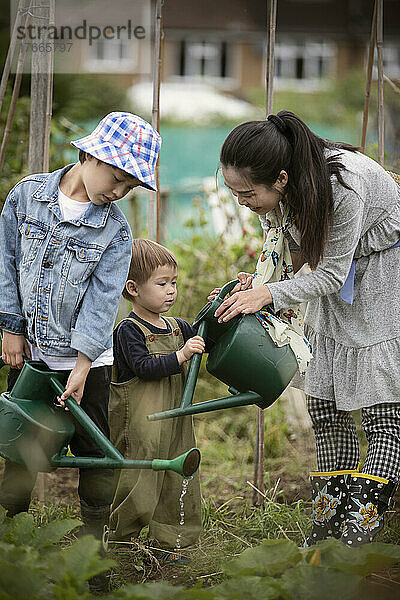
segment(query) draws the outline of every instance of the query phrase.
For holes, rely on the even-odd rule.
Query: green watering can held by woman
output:
[[[201,454],[197,448],[193,448],[184,454],[172,460],[157,459],[149,460],[128,460],[117,450],[72,397],[64,400],[69,412],[57,404],[57,396],[61,396],[65,390],[66,374],[61,371],[50,371],[42,361],[26,361],[11,392],[5,392],[0,395],[0,455],[13,462],[24,465],[33,471],[48,471],[58,467],[76,467],[130,469],[172,470],[185,477],[190,477],[198,469]],[[103,452],[105,456],[100,458],[67,456],[69,442],[74,434],[75,429],[73,418],[85,429]],[[0,368],[5,365],[0,358]]]
[[[149,415],[149,421],[255,404],[263,409],[271,405],[282,393],[288,385],[298,369],[297,359],[289,345],[277,347],[266,330],[254,314],[239,315],[224,323],[219,323],[214,314],[222,303],[226,295],[232,291],[239,280],[234,280],[224,285],[214,300],[205,305],[195,319],[194,326],[198,325],[198,335],[204,338],[211,346],[206,365],[208,372],[229,386],[231,396],[192,404],[196,384],[202,356],[196,353],[191,359],[179,408]]]

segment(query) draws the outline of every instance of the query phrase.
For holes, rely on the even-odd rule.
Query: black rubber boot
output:
[[[312,530],[304,545],[304,547],[311,546],[317,542],[331,537],[340,538],[346,518],[346,508],[348,501],[349,482],[351,475],[357,471],[354,470],[341,470],[343,471],[320,472],[314,472],[310,473],[310,478],[312,490],[313,523]]]
[[[349,500],[347,508],[347,518],[341,540],[345,544],[352,547],[356,547],[366,543],[372,542],[378,533],[383,529],[384,523],[384,513],[387,509],[398,485],[395,482],[379,477],[361,473],[352,476],[349,488]]]
[[[104,557],[106,555],[108,535],[108,526],[110,514],[110,506],[90,506],[81,500],[81,517],[84,524],[80,531],[80,535],[92,535],[101,542],[100,551],[100,555]],[[108,573],[105,571],[91,577],[88,582],[91,593],[105,593],[109,591],[109,584]]]

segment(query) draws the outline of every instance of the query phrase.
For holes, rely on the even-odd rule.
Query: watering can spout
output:
[[[191,477],[197,470],[200,462],[200,451],[196,448],[192,448],[191,450],[171,460],[161,459],[153,459],[150,467],[154,470],[172,470],[184,477],[187,478]]]

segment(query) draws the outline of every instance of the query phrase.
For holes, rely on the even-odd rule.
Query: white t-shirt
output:
[[[75,220],[82,216],[86,211],[90,204],[90,201],[84,202],[74,200],[65,195],[58,187],[58,201],[62,215],[64,220],[69,221]]]
[[[71,199],[67,196],[58,187],[58,200],[61,212],[64,220],[69,221],[75,220],[82,216],[90,205],[90,201],[86,202],[82,202]],[[43,354],[38,347],[33,345],[28,342],[30,347],[32,360],[41,360],[46,363],[49,368],[53,370],[72,370],[76,362],[76,357],[54,357]],[[92,362],[91,368],[113,364],[113,348],[111,347],[104,351],[96,360]]]

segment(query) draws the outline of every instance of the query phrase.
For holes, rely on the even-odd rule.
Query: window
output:
[[[227,42],[223,41],[197,41],[181,40],[178,44],[178,55],[177,74],[181,77],[210,78],[224,79],[229,77],[228,53],[229,49]]]
[[[386,44],[384,40],[383,51],[383,74],[392,79],[400,79],[400,46],[392,43],[387,43]],[[377,64],[377,52],[375,49],[375,56],[374,54],[375,61],[373,75],[376,79],[378,75]],[[368,56],[368,48],[365,55]]]
[[[85,60],[85,66],[89,71],[96,72],[103,72],[103,73],[119,71],[130,71],[135,67],[138,48],[138,41],[126,38],[112,39],[99,38],[93,41],[89,55]]]
[[[275,51],[275,75],[278,85],[281,83],[290,85],[319,83],[331,74],[335,55],[335,48],[332,43],[321,41],[306,41],[302,42],[280,41],[276,44]]]

